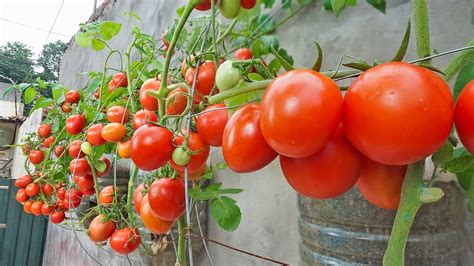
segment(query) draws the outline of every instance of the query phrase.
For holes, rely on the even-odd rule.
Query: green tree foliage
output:
[[[43,70],[39,75],[43,80],[50,81],[57,81],[59,76],[60,65],[61,59],[65,49],[66,45],[63,41],[57,40],[56,42],[52,42],[44,45],[42,50],[37,60],[37,65],[41,67]]]
[[[32,82],[35,78],[34,67],[33,54],[32,50],[25,44],[20,42],[9,42],[5,45],[0,47],[0,74],[11,79],[16,83],[27,82]],[[10,83],[10,80],[0,77],[0,81]]]

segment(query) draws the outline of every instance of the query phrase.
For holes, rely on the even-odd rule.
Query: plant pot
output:
[[[300,249],[301,260],[303,265],[320,265],[324,264],[349,265],[381,265],[383,257],[388,241],[396,212],[382,209],[372,205],[362,197],[357,189],[353,189],[342,196],[328,200],[315,200],[299,196],[298,205],[300,211],[299,230],[301,236]],[[453,183],[444,183],[437,185],[445,191],[445,197],[436,203],[424,205],[418,213],[410,232],[410,236],[407,244],[405,258],[406,265],[472,265],[474,262],[471,257],[469,244],[472,237],[468,230],[467,225],[470,219],[467,212],[465,199],[460,189]]]

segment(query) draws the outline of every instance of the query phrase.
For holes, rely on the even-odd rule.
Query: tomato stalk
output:
[[[260,80],[262,81],[258,81],[250,82],[240,81],[236,86],[229,90],[221,92],[208,98],[208,101],[210,105],[215,104],[223,101],[228,98],[245,93],[253,91],[262,90],[266,89],[269,84],[270,84],[272,80]]]
[[[177,265],[183,266],[186,265],[186,258],[185,247],[186,243],[185,228],[185,222],[184,215],[182,215],[178,220],[178,245],[177,256],[178,258]]]
[[[446,80],[449,82],[459,71],[463,66],[474,58],[474,49],[471,49],[463,51],[454,58],[452,60],[444,70],[443,72],[444,72],[446,76]],[[468,44],[468,46],[474,46],[474,40],[471,40]]]
[[[130,81],[128,82],[127,83],[127,89],[129,93],[130,101],[129,101],[131,106],[132,112],[135,112],[137,108],[135,102],[132,97],[133,97],[133,89],[131,85],[132,85],[130,79],[131,79],[130,70],[131,63],[130,62],[130,58],[131,50],[133,47],[137,39],[135,38],[132,43],[129,47],[125,55],[126,56],[127,64],[126,72],[127,78]]]
[[[426,0],[412,0],[413,7],[414,11],[414,16],[416,37],[417,43],[416,42],[417,48],[417,53],[419,57],[428,57],[431,53],[430,43],[429,26],[429,21],[428,8]],[[430,58],[421,62],[420,64],[425,64],[429,65],[431,62]]]
[[[99,186],[97,176],[95,169],[95,167],[88,155],[86,156],[85,156],[87,163],[90,165],[93,178],[94,184],[95,194],[98,206],[99,214],[103,213],[102,212],[102,207],[100,203],[99,202]]]
[[[131,175],[128,184],[128,190],[126,207],[130,217],[132,216],[133,211],[132,207],[132,203],[134,191],[134,187],[137,174],[138,170],[137,166],[134,164],[133,163]]]

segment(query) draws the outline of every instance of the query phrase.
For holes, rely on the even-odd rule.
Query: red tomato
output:
[[[27,185],[25,189],[26,193],[29,197],[33,197],[39,194],[40,188],[40,186],[36,183],[31,183]]]
[[[39,126],[37,132],[40,138],[44,138],[50,135],[51,131],[51,126],[46,124],[43,124]]]
[[[191,158],[187,164],[189,173],[194,173],[201,169],[206,162],[209,156],[210,148],[208,144],[204,143],[197,133],[191,132],[190,131],[188,141],[188,148],[191,152]],[[185,136],[178,136],[174,141],[174,146],[177,147],[183,146],[185,143]],[[178,165],[171,159],[169,162],[171,167],[179,171],[184,171],[184,166]]]
[[[48,216],[54,211],[55,207],[54,205],[50,205],[46,203],[42,205],[41,209],[41,213],[46,216]]]
[[[65,94],[66,102],[70,103],[71,104],[78,103],[80,100],[80,96],[79,92],[74,90],[70,90]]]
[[[178,87],[170,92],[167,96],[165,106],[166,104],[166,114],[169,115],[181,115],[184,111],[186,109],[188,96],[187,98],[186,94],[188,94],[188,90],[186,88],[182,87]]]
[[[51,214],[50,218],[51,222],[55,224],[59,224],[60,223],[65,219],[65,215],[63,211],[55,211]]]
[[[462,143],[471,154],[474,154],[474,129],[472,125],[474,124],[474,103],[473,99],[474,95],[474,81],[471,81],[464,87],[459,96],[456,103],[455,110],[455,120],[456,130],[460,139]]]
[[[82,158],[78,159],[74,159],[70,162],[69,166],[69,170],[73,175],[82,176],[89,174],[90,174],[91,169],[88,163],[85,158]]]
[[[94,94],[93,94],[96,99],[100,99],[100,97],[101,87],[99,87],[95,90]]]
[[[65,197],[64,200],[66,201],[70,201],[76,203],[76,202],[80,202],[82,197],[82,193],[78,190],[73,188],[68,188],[65,193]]]
[[[112,81],[109,81],[108,86],[109,92],[113,92],[117,87],[127,87],[128,83],[128,81],[127,77],[125,73],[120,72],[113,75]]]
[[[199,170],[194,173],[188,173],[188,180],[198,180],[206,173],[207,169],[207,165],[205,163]],[[180,171],[178,171],[178,177],[184,180],[185,179],[185,175],[184,172]]]
[[[65,196],[65,193],[66,191],[64,187],[60,187],[56,189],[56,195],[58,199],[63,200],[64,200]]]
[[[28,200],[29,198],[30,197],[26,194],[26,190],[24,188],[20,188],[16,193],[16,200],[19,202],[24,202]]]
[[[182,62],[180,70],[180,72],[183,78],[184,76],[185,78],[186,72],[188,70],[189,66],[187,64],[187,57],[185,57]],[[189,58],[189,59],[192,63],[193,65],[195,61],[194,60],[194,56],[191,55]]]
[[[289,71],[273,80],[262,97],[260,121],[261,130],[265,140],[272,149],[284,156],[296,158],[307,157],[320,151],[327,143],[337,128],[342,118],[343,98],[336,83],[328,77],[314,71],[301,69]]]
[[[444,143],[451,132],[453,121],[453,102],[448,85],[435,73],[422,67],[400,62],[391,62],[376,66],[365,72],[354,81],[345,95],[344,116],[344,126],[347,137],[358,150],[371,159],[383,164],[396,165],[406,165],[423,159],[438,150]]]
[[[102,132],[101,130],[101,135],[103,139],[109,142],[118,142],[122,140],[126,135],[126,129],[124,125],[119,123],[109,123],[103,127]]]
[[[158,109],[158,100],[154,97],[150,95],[146,92],[151,90],[154,91],[158,91],[161,85],[161,81],[155,78],[151,78],[153,79],[149,79],[144,82],[140,89],[139,98],[141,104],[144,109],[151,111],[157,111]]]
[[[231,117],[225,127],[223,135],[222,150],[224,158],[229,167],[235,172],[244,173],[256,171],[266,166],[276,158],[277,154],[264,140],[260,127],[260,106],[257,104],[248,104],[235,112]]]
[[[119,156],[124,159],[132,157],[131,156],[131,140],[129,139],[130,140],[120,141],[118,144],[118,148],[117,146]]]
[[[72,142],[71,142],[68,149],[69,154],[72,158],[76,159],[85,157],[85,154],[81,151],[81,147],[82,141],[80,140],[76,140]]]
[[[114,188],[112,185],[104,187],[101,191],[100,191],[98,200],[99,204],[106,205],[108,205],[112,203],[114,198]]]
[[[24,212],[29,214],[30,212],[31,214],[31,210],[33,202],[34,201],[28,200],[24,202],[23,208]]]
[[[324,199],[338,196],[349,190],[356,182],[360,175],[361,163],[361,155],[351,144],[344,135],[342,127],[340,127],[331,138],[326,146],[320,152],[305,158],[295,158],[280,156],[280,164],[283,174],[290,185],[299,193],[307,197],[319,199]]]
[[[63,153],[65,149],[64,146],[60,145],[59,145],[54,148],[54,152],[55,156],[59,158]]]
[[[51,136],[46,138],[45,138],[42,144],[43,147],[49,148],[54,141],[55,141],[55,137]]]
[[[241,6],[242,8],[249,9],[253,9],[251,8],[255,7],[257,1],[255,0],[240,0]]]
[[[144,110],[139,110],[134,116],[132,122],[134,129],[137,129],[142,126],[148,124],[148,121],[153,122],[158,122],[158,118],[156,114],[152,111]]]
[[[93,187],[94,185],[94,183],[93,176],[90,174],[83,176],[76,176],[74,177],[74,181],[79,189],[82,191],[83,190],[87,190]]]
[[[147,125],[141,127],[135,131],[131,141],[131,157],[136,166],[142,170],[147,171],[154,170],[162,166],[171,159],[171,156],[174,149],[172,144],[173,134],[168,129],[153,125]]]
[[[195,5],[195,9],[201,11],[205,11],[211,9],[211,1],[209,0],[202,0],[201,3],[196,6]],[[215,4],[217,3],[217,0],[214,0]],[[216,7],[217,9],[217,6]]]
[[[143,196],[142,192],[145,187],[145,185],[146,184],[142,183],[135,189],[134,194],[133,200],[134,208],[139,215],[140,215],[140,210],[141,204],[143,197]]]
[[[20,177],[15,180],[15,186],[20,188],[24,188],[29,184],[33,182],[33,178],[32,177],[28,175],[25,175]]]
[[[39,150],[31,150],[29,154],[29,160],[35,165],[40,164],[44,159],[44,155],[43,151]]]
[[[245,60],[252,59],[253,57],[253,55],[250,49],[246,48],[241,48],[236,51],[234,55],[236,59],[241,60]]]
[[[153,212],[157,215],[163,220],[168,221],[173,221],[180,217],[185,210],[185,186],[183,181],[179,179],[164,178],[160,178],[152,183],[147,194],[150,206]],[[143,212],[142,208],[140,211]],[[143,204],[140,206],[143,207]]]
[[[38,216],[42,214],[41,210],[43,205],[43,202],[39,201],[34,201],[31,206],[31,212],[36,216]]]
[[[115,231],[115,223],[111,220],[106,220],[104,215],[102,214],[97,215],[92,221],[89,226],[89,236],[92,241],[97,242],[102,242],[107,240]]]
[[[195,89],[198,93],[204,96],[210,93],[214,85],[215,80],[216,68],[214,61],[206,61],[200,65],[197,77],[197,83]],[[186,71],[185,80],[191,87],[193,84],[195,72],[195,68],[190,68]]]
[[[141,217],[145,228],[149,230],[151,233],[158,234],[164,234],[168,232],[171,228],[172,227],[174,222],[172,221],[166,221],[162,219],[156,214],[154,213],[149,204],[148,197],[148,195],[145,195],[141,201],[140,214]]]
[[[113,233],[109,239],[109,243],[111,248],[117,253],[125,255],[130,253],[136,250],[139,246],[141,242],[141,237],[139,232],[137,229],[133,229],[129,227],[125,227],[125,228],[117,230]]]
[[[206,108],[203,113],[198,116],[196,125],[199,135],[203,141],[211,146],[219,147],[222,146],[222,141],[224,129],[227,123],[228,119],[228,111],[222,108],[226,108],[225,104],[215,104]]]
[[[80,192],[81,192],[83,196],[91,196],[95,194],[95,189],[96,188],[92,187],[86,190],[80,190]]]
[[[165,37],[168,33],[167,31],[163,33],[161,37],[162,40],[164,45],[168,48],[170,44],[165,38]]]
[[[105,144],[106,142],[106,140],[102,138],[101,133],[104,127],[104,125],[102,124],[95,124],[93,125],[92,125],[88,128],[85,136],[86,136],[87,141],[91,144],[95,146],[99,146]]]
[[[123,124],[128,122],[130,114],[127,108],[126,108],[122,106],[111,106],[107,111],[107,118],[109,122],[123,123],[122,124]]]
[[[362,195],[371,203],[381,208],[396,210],[398,207],[400,199],[401,189],[406,172],[408,166],[397,166],[380,164],[366,157],[362,158],[362,164],[360,176],[357,182],[357,184]]]
[[[79,115],[75,114],[77,115],[72,115],[66,119],[66,129],[68,133],[72,135],[76,135],[82,132],[85,126],[86,122],[86,120],[84,116],[83,115]]]
[[[110,160],[104,157],[102,158],[100,158],[99,161],[101,161],[105,163],[106,165],[106,169],[102,172],[100,172],[96,170],[96,174],[98,177],[102,176],[106,174],[110,171],[111,167],[111,165]]]
[[[54,189],[50,184],[46,183],[42,186],[41,185],[41,190],[43,194],[47,197],[51,196],[53,193]]]
[[[68,113],[72,111],[72,108],[70,103],[64,102],[61,104],[61,108],[64,113]]]

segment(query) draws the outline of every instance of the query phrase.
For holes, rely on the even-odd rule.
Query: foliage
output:
[[[33,53],[31,49],[23,43],[19,42],[9,42],[0,48],[0,74],[11,79],[16,83],[25,82],[30,82],[35,79],[34,66]],[[0,81],[10,83],[10,80],[0,77]]]
[[[62,56],[66,47],[65,43],[59,40],[55,41],[57,42],[52,42],[44,45],[42,50],[37,60],[38,66],[42,67],[43,71],[39,75],[43,80],[50,81],[57,81],[59,76],[60,64]]]

